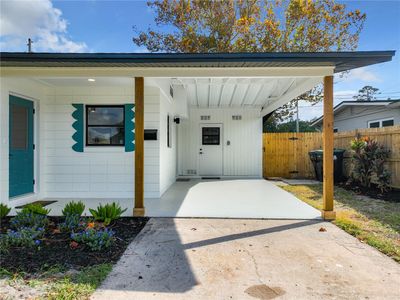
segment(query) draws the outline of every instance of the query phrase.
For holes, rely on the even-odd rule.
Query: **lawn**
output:
[[[361,241],[366,243],[392,258],[396,261],[400,263],[400,203],[379,200],[357,195],[340,187],[335,187],[334,202],[335,202],[336,220],[332,222],[348,233],[356,237]],[[282,186],[283,189],[293,194],[303,201],[318,209],[322,209],[322,185],[299,185],[289,186]]]

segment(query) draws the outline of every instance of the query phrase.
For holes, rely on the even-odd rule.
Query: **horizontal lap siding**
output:
[[[106,87],[92,88],[69,87],[50,90],[41,108],[41,140],[43,168],[42,184],[44,195],[48,197],[94,198],[98,197],[121,198],[128,197],[132,198],[134,194],[134,152],[125,152],[123,147],[86,147],[83,153],[74,152],[71,148],[74,142],[71,137],[73,133],[72,125],[73,121],[72,114],[73,110],[72,103],[95,104],[118,104],[133,103],[133,87]],[[159,143],[145,143],[145,197],[157,197],[159,193]],[[159,122],[157,117],[159,112],[159,90],[152,88],[145,88],[145,128],[159,128]]]

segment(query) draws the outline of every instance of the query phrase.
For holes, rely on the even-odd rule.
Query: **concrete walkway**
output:
[[[284,299],[400,299],[400,265],[331,224],[323,221],[211,219],[151,219],[142,232],[130,246],[111,273],[91,298],[95,300],[102,299],[160,299]],[[327,232],[319,231],[322,226]]]

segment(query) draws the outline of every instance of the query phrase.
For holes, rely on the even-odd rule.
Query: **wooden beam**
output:
[[[323,204],[322,217],[327,220],[335,219],[334,204],[333,198],[334,194],[334,169],[333,162],[334,152],[333,154],[334,146],[334,137],[333,128],[334,124],[333,103],[333,76],[326,76],[324,79],[324,99],[323,112],[324,110],[323,119]]]
[[[144,77],[135,77],[135,199],[133,213],[134,216],[144,216],[145,212],[144,203]]]

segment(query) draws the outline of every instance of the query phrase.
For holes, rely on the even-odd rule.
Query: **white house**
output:
[[[0,166],[1,170],[0,193],[1,201],[13,206],[41,199],[134,199],[136,214],[146,214],[144,199],[160,199],[178,178],[262,178],[262,117],[318,84],[325,82],[326,145],[325,152],[333,151],[330,141],[334,138],[329,117],[332,112],[333,74],[359,67],[391,60],[394,51],[371,52],[188,54],[100,54],[92,53],[76,54],[54,53],[1,53],[0,150]],[[333,191],[330,161],[326,161],[326,211],[333,211],[331,190]]]
[[[392,126],[400,124],[400,100],[376,100],[372,101],[343,101],[334,107],[334,132],[340,132],[363,128],[378,128]],[[322,129],[323,117],[322,116],[313,121],[311,125]]]

